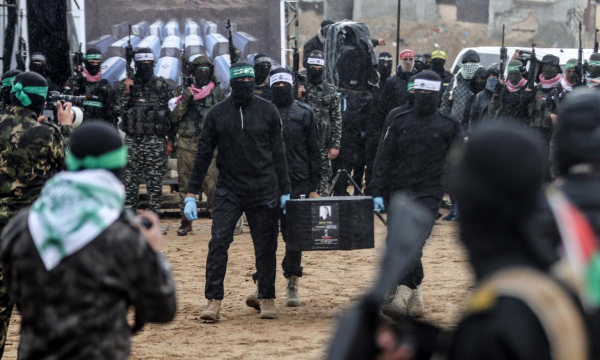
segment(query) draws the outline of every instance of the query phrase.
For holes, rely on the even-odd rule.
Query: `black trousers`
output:
[[[353,179],[361,189],[364,189],[363,179],[365,174],[365,168],[367,164],[366,147],[366,137],[359,137],[356,147],[357,146],[354,156],[353,167]],[[354,194],[358,195],[357,193]]]
[[[543,149],[543,154],[545,161],[544,182],[548,183],[552,181],[551,169],[552,167],[551,156],[552,158],[551,149],[551,144],[553,132],[553,128],[546,128],[534,127],[535,132],[537,133]]]
[[[380,136],[378,132],[377,134],[367,134],[366,144],[365,148],[365,161],[366,165],[365,174],[365,194],[370,196],[370,184],[372,180],[373,174],[373,170],[375,160],[377,153]]]
[[[347,170],[349,175],[351,175],[352,171],[355,167],[355,156],[358,150],[359,150],[358,143],[360,139],[360,135],[357,129],[348,129],[342,128],[342,137],[340,151],[339,155],[336,159],[332,160],[332,169],[334,179],[337,174],[338,170],[343,169]],[[344,196],[349,195],[347,191],[349,181],[347,177],[340,177],[333,191],[335,196]]]
[[[209,251],[207,257],[205,295],[206,299],[213,299],[222,300],[224,295],[224,288],[223,284],[227,267],[229,246],[233,241],[233,236],[236,223],[244,212],[249,224],[254,245],[258,284],[258,298],[271,299],[275,297],[276,256],[278,229],[279,201],[280,194],[278,190],[272,194],[264,195],[239,196],[228,189],[221,187],[216,190],[214,201],[213,218],[211,233],[212,237],[209,243]]]
[[[423,233],[426,239],[420,239],[418,240],[424,244],[429,237],[433,228],[437,214],[439,210],[441,199],[433,196],[418,194],[419,193],[406,192],[413,200],[421,205],[430,213],[429,221],[419,225],[425,227]],[[398,285],[405,285],[411,289],[415,289],[420,286],[424,277],[424,273],[422,263],[422,256],[423,250],[421,247],[418,257],[415,259],[411,268],[404,278],[399,281]]]
[[[288,244],[287,227],[287,216],[282,213],[281,220],[281,230],[283,239],[286,244],[285,256],[282,263],[282,267],[284,272],[284,277],[289,278],[293,276],[301,277],[303,268],[301,265],[301,250],[292,245]],[[304,195],[308,198],[310,190],[310,185],[307,183],[291,183],[291,199],[299,199],[300,195]]]

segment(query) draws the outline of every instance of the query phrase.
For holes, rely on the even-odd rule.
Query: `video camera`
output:
[[[47,105],[43,112],[44,116],[45,116],[52,122],[57,123],[58,120],[56,116],[57,110],[56,104],[60,101],[63,105],[68,102],[72,103],[71,112],[73,116],[73,128],[80,126],[83,121],[84,116],[82,107],[84,102],[86,98],[85,96],[81,96],[63,95],[56,91],[51,91],[48,97]]]

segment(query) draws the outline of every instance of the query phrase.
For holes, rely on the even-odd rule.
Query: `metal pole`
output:
[[[402,0],[398,0],[397,13],[397,28],[396,45],[397,49],[396,50],[396,66],[400,65],[399,64],[400,41],[400,32],[401,12],[401,4]]]

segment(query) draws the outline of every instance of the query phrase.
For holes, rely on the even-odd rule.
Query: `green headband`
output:
[[[102,54],[86,54],[85,57],[86,60],[102,60]]]
[[[565,65],[565,69],[567,70],[571,69],[575,69],[577,67],[577,63],[573,62],[567,62]]]
[[[2,80],[2,87],[12,87],[16,76],[8,78],[6,78]]]
[[[230,71],[230,79],[233,79],[245,77],[250,77],[254,78],[255,76],[253,67],[249,66],[239,66],[241,67],[231,68]]]
[[[513,73],[515,72],[520,73],[520,67],[518,66],[509,66],[508,69],[508,73]]]
[[[600,66],[600,60],[590,60],[588,64],[588,66]]]
[[[105,169],[109,170],[122,168],[126,166],[127,162],[127,147],[123,145],[122,147],[99,156],[87,156],[82,159],[75,157],[72,153],[70,149],[67,149],[66,159],[65,160],[68,170],[74,171],[82,168],[91,169]]]
[[[14,93],[16,98],[20,101],[22,105],[26,107],[32,104],[32,102],[27,93],[41,96],[45,99],[47,96],[48,90],[48,86],[37,86],[23,87],[23,84],[19,82],[20,83],[13,84],[12,91],[11,89],[11,94]]]
[[[410,91],[414,90],[414,82],[409,82],[407,86],[407,90]]]

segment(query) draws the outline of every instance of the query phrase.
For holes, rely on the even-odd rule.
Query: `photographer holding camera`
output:
[[[124,209],[125,191],[121,178],[127,162],[127,150],[116,129],[111,125],[95,121],[84,124],[73,132],[65,161],[68,170],[58,174],[44,185],[42,193],[32,206],[19,212],[5,229],[0,244],[1,262],[4,269],[8,292],[17,305],[22,318],[18,359],[127,359],[130,352],[130,337],[147,322],[165,323],[172,320],[176,311],[175,287],[170,272],[170,265],[160,253],[163,242],[157,215],[147,211],[137,218]],[[135,323],[133,327],[126,321],[129,307],[135,308]]]
[[[102,72],[101,68],[102,56],[101,52],[94,48],[88,49],[84,57],[83,68],[77,70],[77,75],[69,79],[65,85],[63,90],[63,94],[77,96],[85,96],[82,105],[85,112],[86,121],[94,120],[106,122],[116,126],[117,122],[117,116],[114,105],[116,100],[114,91],[108,80],[102,78]]]
[[[0,162],[3,164],[0,173],[0,231],[4,228],[10,219],[21,209],[32,204],[38,197],[46,181],[63,169],[65,146],[64,136],[70,135],[72,122],[71,103],[57,103],[59,126],[46,121],[42,114],[48,91],[47,82],[41,75],[33,72],[24,72],[15,77],[10,95],[10,104],[0,122]],[[0,358],[3,353],[7,330],[13,305],[8,296],[2,280],[2,272],[0,272]]]

